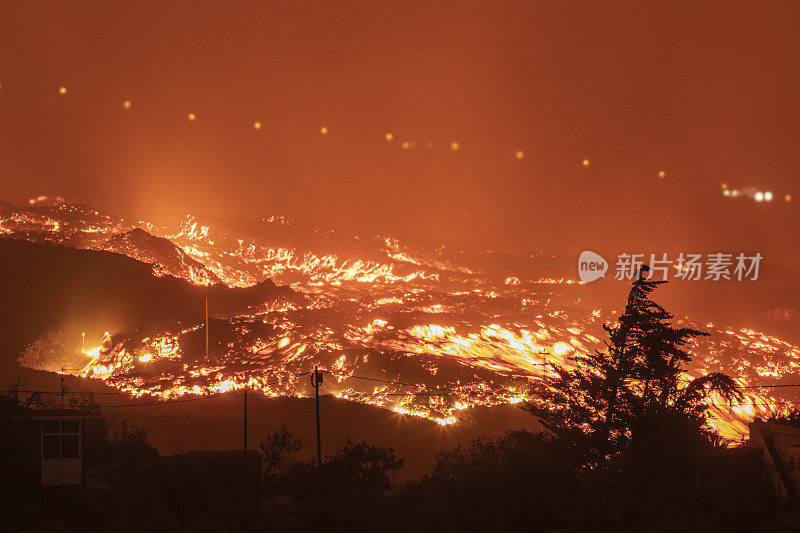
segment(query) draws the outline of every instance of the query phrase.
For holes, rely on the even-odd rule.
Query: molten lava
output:
[[[22,208],[0,203],[0,235],[88,248],[111,250],[153,264],[154,274],[179,276],[194,284],[223,283],[231,287],[247,286],[266,279],[289,285],[307,298],[304,304],[274,300],[241,315],[212,320],[209,333],[216,347],[207,355],[203,348],[204,324],[200,322],[141,338],[124,331],[120,339],[108,335],[85,355],[79,375],[101,380],[136,397],[146,396],[168,399],[248,388],[270,396],[311,394],[307,373],[317,365],[332,374],[323,387],[336,396],[447,424],[456,422],[464,408],[521,402],[549,370],[548,364],[579,365],[577,356],[602,348],[602,323],[615,321],[614,310],[581,308],[581,283],[550,271],[527,277],[523,271],[495,275],[480,263],[494,252],[481,252],[471,256],[441,247],[429,251],[386,236],[360,238],[302,225],[286,217],[272,216],[241,230],[205,224],[188,215],[176,229],[123,221],[90,208],[42,197]],[[800,348],[785,341],[750,329],[728,329],[705,325],[711,336],[695,341],[691,377],[713,371],[725,371],[745,387],[753,383],[776,383],[800,369]],[[746,434],[749,420],[787,411],[788,403],[772,394],[748,389],[742,402],[730,404],[720,398],[711,398],[709,425],[731,440]],[[532,264],[547,258],[537,254],[515,258]],[[176,250],[163,249],[171,242]]]

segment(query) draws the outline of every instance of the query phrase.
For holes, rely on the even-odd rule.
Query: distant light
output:
[[[139,356],[139,361],[144,363],[152,360],[152,355],[148,353],[144,355],[140,357]]]
[[[450,146],[452,151],[458,151],[460,148],[459,142],[453,141]]]
[[[515,154],[516,159],[520,160],[524,158],[524,153],[522,150],[518,150]]]
[[[763,202],[765,198],[764,193],[760,191],[759,191],[755,193],[754,198],[756,202]]]
[[[726,190],[723,191],[724,196],[726,196],[726,197],[731,195],[731,191],[726,189]]]
[[[259,121],[255,121],[253,125],[254,129],[259,130],[261,129],[262,125]]]
[[[59,88],[59,92],[61,95],[65,95],[67,92],[67,88],[63,86]]]
[[[721,188],[724,190],[728,188],[728,187],[727,183],[722,183]]]
[[[401,146],[404,150],[408,149],[410,146],[409,142],[405,141],[404,141]]]
[[[385,135],[385,139],[388,141],[392,141],[394,137],[392,133],[386,133]]]
[[[786,202],[790,202],[792,200],[792,196],[790,194],[786,194],[784,197],[784,199]]]
[[[190,113],[188,114],[188,118],[190,121],[194,121],[196,119],[196,115],[194,113]]]
[[[323,135],[327,135],[328,131],[328,128],[324,126],[320,128],[320,133]]]
[[[131,107],[131,103],[129,100],[125,100],[123,103],[123,108],[126,109],[130,109]]]
[[[660,178],[664,178],[666,175],[665,171],[661,170],[658,173],[658,177]]]
[[[773,200],[773,193],[770,191],[766,191],[764,194],[764,200],[768,202]]]
[[[582,162],[582,164],[584,167],[588,167],[590,165],[590,161],[588,159],[584,159]]]
[[[740,195],[740,191],[738,190],[733,190],[731,193],[732,196],[737,197]]]

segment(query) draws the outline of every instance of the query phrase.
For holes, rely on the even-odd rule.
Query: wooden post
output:
[[[247,388],[244,389],[243,416],[243,451],[245,462],[247,458],[247,451],[248,447],[247,438],[248,427],[247,416],[247,402],[248,390]]]
[[[322,372],[315,367],[311,380],[312,385],[315,389],[316,424],[317,448],[318,469],[321,464],[321,446],[320,423],[319,400],[319,386],[323,380],[322,376]]]

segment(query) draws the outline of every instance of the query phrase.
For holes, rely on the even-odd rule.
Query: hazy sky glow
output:
[[[796,36],[800,4],[793,2],[644,2],[621,5],[583,2],[511,3],[405,3],[17,2],[4,5],[0,36],[0,198],[15,201],[40,194],[57,194],[126,215],[171,220],[187,211],[220,215],[288,214],[325,224],[387,230],[496,248],[545,249],[576,253],[585,248],[651,251],[713,249],[762,253],[786,262],[798,260],[798,137],[800,122],[800,41]],[[772,203],[722,196],[722,182],[733,188],[772,191]]]

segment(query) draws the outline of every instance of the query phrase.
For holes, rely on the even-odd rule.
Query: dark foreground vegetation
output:
[[[388,447],[348,441],[320,463],[298,459],[302,446],[285,426],[262,442],[258,454],[226,456],[192,455],[158,458],[141,428],[105,421],[92,401],[77,407],[96,415],[86,421],[85,459],[96,488],[41,487],[4,483],[3,529],[23,530],[216,531],[221,530],[466,531],[637,530],[698,531],[790,531],[800,527],[795,504],[777,498],[760,456],[746,447],[730,448],[705,426],[705,397],[713,392],[724,399],[738,394],[733,380],[722,374],[705,375],[687,383],[679,378],[690,360],[686,346],[700,331],[672,326],[671,315],[649,298],[658,283],[639,279],[634,283],[619,322],[607,327],[606,350],[585,357],[572,368],[551,367],[547,386],[532,391],[524,408],[542,420],[547,432],[510,431],[497,439],[479,439],[466,446],[440,452],[431,473],[419,479],[396,481],[405,463]],[[11,391],[2,397],[2,457],[14,456],[14,420],[32,409]],[[18,464],[5,459],[3,479],[10,480]]]

